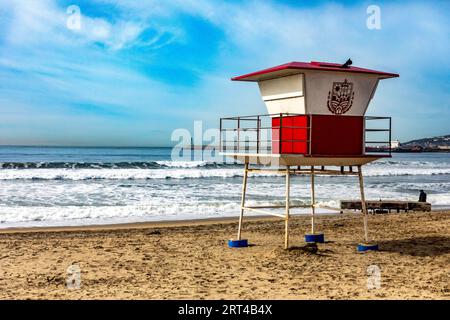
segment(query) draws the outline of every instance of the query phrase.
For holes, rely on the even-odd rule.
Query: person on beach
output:
[[[426,202],[427,196],[427,194],[422,190],[420,190],[419,198],[419,202]]]

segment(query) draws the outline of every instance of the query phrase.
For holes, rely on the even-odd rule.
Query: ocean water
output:
[[[30,226],[80,225],[165,220],[190,219],[238,215],[243,171],[241,164],[225,164],[220,157],[208,157],[192,161],[188,159],[172,160],[170,148],[73,148],[51,147],[0,147],[0,228]],[[424,189],[434,208],[450,208],[450,153],[415,153],[411,154],[393,154],[392,158],[379,160],[364,167],[366,199],[418,200],[419,189]],[[318,176],[316,180],[316,196],[319,203],[337,208],[340,199],[359,199],[357,177],[340,177]],[[249,176],[248,204],[282,203],[284,195],[284,177],[268,175]],[[292,180],[291,195],[294,202],[307,204],[310,198],[309,177],[294,176]],[[308,213],[299,208],[298,213]]]

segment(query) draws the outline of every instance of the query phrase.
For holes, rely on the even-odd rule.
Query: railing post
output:
[[[219,153],[222,152],[222,118],[220,118],[220,126],[219,131],[220,135],[219,144]]]
[[[239,152],[240,148],[240,117],[238,117],[237,130],[237,152]]]
[[[280,113],[279,130],[279,154],[282,154],[282,113]]]
[[[392,152],[391,147],[391,117],[389,117],[389,155],[390,157]]]
[[[312,116],[313,115],[309,114],[309,120],[307,124],[309,136],[308,139],[309,140],[308,143],[309,155],[311,155],[312,145]]]
[[[260,137],[260,117],[258,114],[257,119],[257,139],[256,152],[258,155],[259,151]]]
[[[362,139],[363,137],[362,146],[362,154],[365,155],[366,155],[366,128],[367,116],[364,116],[363,121],[363,128]]]

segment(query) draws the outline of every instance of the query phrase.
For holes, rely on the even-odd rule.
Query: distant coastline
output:
[[[450,149],[435,149],[431,148],[419,149],[418,150],[414,149],[402,148],[398,148],[400,149],[395,149],[391,150],[391,152],[402,153],[425,153],[429,152],[434,153],[450,153]]]
[[[450,152],[450,135],[445,135],[443,136],[438,136],[430,138],[425,138],[409,141],[404,143],[400,143],[394,148],[393,152]]]

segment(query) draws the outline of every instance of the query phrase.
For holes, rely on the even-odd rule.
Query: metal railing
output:
[[[391,156],[392,151],[391,144],[392,136],[391,132],[392,126],[392,121],[391,117],[365,116],[364,129],[364,148],[366,154],[387,155]],[[387,122],[386,125],[388,127],[380,128],[373,128],[368,126],[368,124],[376,120],[379,120]],[[377,135],[374,137],[368,138],[368,133],[371,133],[372,136]],[[370,139],[377,139],[375,140],[367,140]],[[381,140],[385,138],[387,140]],[[387,135],[387,137],[385,136],[382,135]],[[379,125],[380,121],[378,121]]]
[[[223,153],[255,153],[257,154],[300,153],[304,155],[311,155],[312,137],[312,118],[314,115],[309,114],[280,113],[276,114],[268,114],[244,116],[232,117],[225,117],[220,119],[220,145],[219,150]],[[363,149],[366,154],[374,154],[382,156],[391,156],[391,117],[380,117],[366,116],[364,119],[363,141],[364,141]],[[296,116],[306,117],[306,125],[284,125],[282,124]],[[305,152],[285,152],[283,147],[290,144],[295,145],[301,144]],[[387,121],[387,127],[372,127],[370,124],[376,120],[383,121]],[[290,130],[291,134],[286,135],[284,130]],[[299,140],[298,135],[306,137]],[[371,135],[375,137],[368,137]]]
[[[304,114],[282,113],[277,114],[269,114],[220,118],[220,152],[253,153],[264,154],[268,154],[272,153],[274,145],[278,145],[278,150],[282,151],[283,147],[283,143],[306,143],[309,145],[310,139],[283,139],[283,130],[305,130],[309,133],[310,126],[287,125],[283,125],[283,119],[295,116],[305,116]],[[279,121],[279,125],[273,125],[273,119]],[[310,123],[308,115],[308,123]]]

